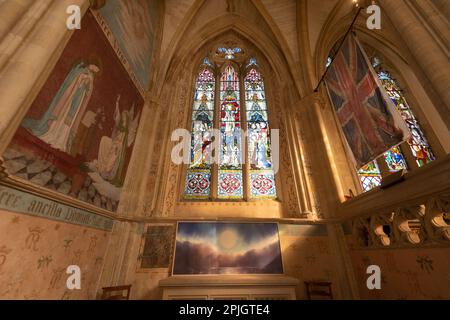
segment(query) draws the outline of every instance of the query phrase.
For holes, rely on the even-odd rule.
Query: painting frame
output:
[[[172,277],[212,277],[249,276],[251,277],[256,276],[262,276],[271,277],[269,276],[277,277],[286,275],[284,261],[282,251],[280,232],[280,225],[278,221],[260,221],[256,222],[233,220],[210,220],[194,221],[190,220],[186,221],[180,221],[180,220],[176,222],[176,226],[175,237],[173,245],[172,257],[170,275]],[[179,230],[179,225],[183,223],[194,224],[236,224],[240,225],[269,224],[275,225],[277,230],[278,246],[279,250],[282,273],[238,273],[216,274],[215,273],[209,274],[174,274],[175,263],[177,248],[177,242]]]
[[[142,235],[140,244],[139,249],[139,262],[136,266],[136,273],[166,273],[170,274],[173,267],[174,255],[174,244],[176,240],[177,223],[171,223],[167,222],[163,223],[158,223],[146,223],[144,226],[144,230]],[[171,227],[172,229],[171,241],[169,259],[168,268],[146,268],[142,267],[141,258],[145,248],[146,240],[146,235],[149,227]]]

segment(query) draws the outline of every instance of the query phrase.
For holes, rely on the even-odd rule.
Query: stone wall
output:
[[[378,299],[399,300],[418,300],[416,299],[445,300],[450,299],[450,248],[425,248],[387,249],[383,250],[371,249],[359,249],[352,243],[352,239],[348,239],[351,249],[350,253],[356,276],[359,287],[361,299],[380,300]],[[366,272],[368,266],[375,265],[380,266],[381,272],[381,290],[368,290],[366,283],[369,276]]]
[[[96,299],[96,288],[103,263],[104,255],[109,238],[109,232],[30,216],[3,211],[0,211],[0,299]],[[66,272],[69,265],[78,265],[81,270],[81,290],[67,290],[66,282],[69,276]]]
[[[297,290],[297,299],[306,299],[305,281],[322,281],[331,282],[334,295],[338,297],[339,287],[340,285],[336,276],[334,259],[331,252],[327,233],[327,229],[325,225],[294,225],[280,224],[279,229],[281,249],[285,275],[299,279],[299,284]],[[159,287],[159,281],[165,279],[170,276],[170,271],[171,267],[164,269],[140,269],[137,264],[134,268],[136,271],[132,285],[132,299],[161,299],[162,293]],[[140,252],[143,248],[142,243]]]

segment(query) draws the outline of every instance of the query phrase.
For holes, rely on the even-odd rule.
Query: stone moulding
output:
[[[34,184],[26,180],[9,175],[3,163],[3,160],[0,156],[0,188],[4,187],[35,196],[41,198],[46,201],[56,202],[64,206],[68,206],[77,210],[79,210],[108,219],[113,220],[117,219],[117,214],[90,204],[60,193]],[[1,209],[1,202],[0,207]]]
[[[110,232],[113,229],[114,219],[72,206],[61,203],[20,189],[5,185],[1,182],[0,187],[0,210],[28,215],[71,224],[97,229]]]
[[[407,175],[405,181],[385,189],[378,189],[350,200],[340,206],[341,217],[352,222],[354,239],[361,248],[375,249],[433,247],[450,247],[450,221],[449,217],[450,209],[450,157],[448,156]]]

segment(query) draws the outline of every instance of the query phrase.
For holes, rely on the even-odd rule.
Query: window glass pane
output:
[[[382,70],[378,72],[379,78],[391,99],[400,112],[408,127],[413,137],[408,142],[419,167],[423,166],[435,160],[435,157],[418,121],[406,100],[398,84],[387,71]]]
[[[243,199],[243,178],[241,170],[220,170],[218,177],[218,197],[224,199]]]
[[[186,180],[185,197],[188,199],[207,199],[210,197],[210,193],[211,177],[210,170],[193,170],[189,169],[186,176]]]
[[[242,165],[243,162],[242,157],[241,117],[240,100],[239,77],[232,65],[228,65],[225,69],[221,76],[220,87],[220,132],[221,134],[220,141],[218,187],[218,197],[222,199],[242,199],[244,194],[243,192]]]
[[[402,170],[408,170],[407,165],[403,155],[399,147],[395,147],[391,149],[391,150],[384,154],[384,157],[389,169],[390,173],[396,172]]]
[[[192,128],[190,164],[186,175],[185,188],[185,198],[190,199],[206,199],[210,198],[211,189],[212,147],[211,131],[213,127],[214,113],[215,80],[214,75],[209,68],[206,63],[203,69],[199,74],[196,82],[192,116]]]
[[[264,83],[262,76],[256,68],[251,68],[245,78],[245,91],[247,116],[248,144],[248,160],[250,164],[250,192],[252,198],[276,198],[275,177],[273,169],[271,153],[270,132],[265,94]]]
[[[369,164],[359,170],[358,172],[363,190],[366,192],[371,190],[381,185],[382,178],[381,173],[377,164],[375,160]]]
[[[272,170],[268,170],[266,171],[262,170],[260,171],[256,170],[252,170],[250,174],[250,180],[251,196],[254,198],[272,198],[276,197],[275,177]]]

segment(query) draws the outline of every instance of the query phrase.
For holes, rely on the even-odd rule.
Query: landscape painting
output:
[[[21,125],[3,156],[5,168],[10,175],[26,180],[32,183],[110,211],[116,211],[135,140],[143,105],[143,99],[91,13],[87,12],[82,21],[82,29],[74,32],[64,51],[32,104]]]
[[[108,26],[130,66],[132,71],[145,91],[148,87],[149,83],[149,74],[154,46],[155,36],[155,30],[157,26],[158,0],[108,0],[105,5],[98,11]]]
[[[250,274],[283,274],[283,268],[278,229],[278,225],[274,223],[197,223],[178,223],[175,255],[173,271],[173,275],[227,275]]]

